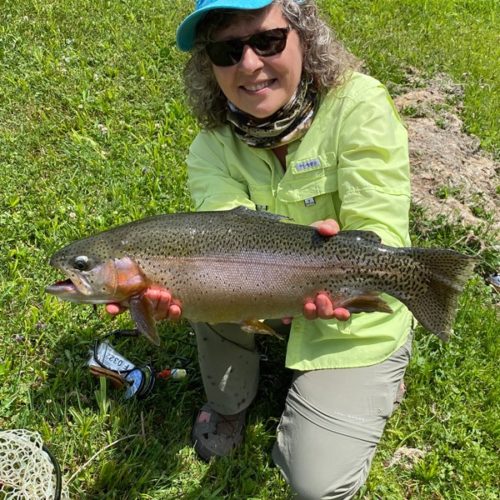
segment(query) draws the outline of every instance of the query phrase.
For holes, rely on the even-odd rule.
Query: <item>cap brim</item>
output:
[[[197,10],[185,18],[178,28],[176,34],[176,40],[178,48],[182,51],[189,51],[193,48],[196,34],[196,29],[198,24],[206,14],[210,11],[218,9],[251,10],[263,8],[271,4],[273,0],[248,0],[244,2],[240,0],[216,0],[208,5]]]

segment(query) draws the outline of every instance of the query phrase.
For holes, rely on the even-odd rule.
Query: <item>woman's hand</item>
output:
[[[153,285],[144,292],[144,296],[150,301],[154,312],[154,316],[155,320],[169,319],[174,321],[180,319],[182,314],[182,310],[179,303],[173,298],[168,290],[162,287],[155,285]],[[106,311],[112,315],[117,315],[127,309],[125,307],[115,303],[106,304]]]
[[[349,319],[350,313],[347,309],[340,307],[335,307],[334,303],[326,292],[321,292],[313,299],[307,299],[304,304],[303,311],[304,318],[311,320],[316,319],[335,319],[343,321]],[[316,228],[319,234],[323,236],[328,237],[336,235],[340,230],[338,223],[333,219],[325,219],[313,223],[311,226]],[[286,324],[290,324],[292,318],[286,318],[282,320]]]

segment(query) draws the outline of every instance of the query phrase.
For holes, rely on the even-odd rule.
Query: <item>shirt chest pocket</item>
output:
[[[287,212],[291,215],[299,211],[302,219],[312,222],[328,218],[332,218],[337,219],[339,205],[337,191],[338,191],[337,172],[336,166],[329,166],[324,168],[308,171],[300,172],[283,179],[278,188],[277,193],[277,203],[289,205]]]

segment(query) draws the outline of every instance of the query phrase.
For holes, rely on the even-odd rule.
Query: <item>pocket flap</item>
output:
[[[308,174],[298,178],[294,177],[292,180],[285,182],[282,181],[278,187],[277,193],[277,197],[280,201],[287,202],[295,202],[337,191],[337,174],[334,166],[320,171],[309,172]]]

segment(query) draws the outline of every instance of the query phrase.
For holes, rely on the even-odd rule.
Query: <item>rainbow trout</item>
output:
[[[473,269],[476,259],[445,249],[395,248],[383,245],[375,233],[364,231],[343,231],[332,237],[323,237],[312,227],[282,222],[283,217],[239,207],[229,211],[182,213],[156,216],[130,223],[72,243],[58,251],[50,260],[51,265],[61,270],[69,279],[47,287],[46,291],[64,300],[95,304],[117,302],[128,306],[138,329],[154,343],[160,344],[150,303],[143,295],[145,289],[154,283],[166,287],[181,304],[184,317],[196,322],[250,322],[258,318],[281,318],[301,315],[305,298],[314,298],[318,292],[328,292],[337,307],[347,308],[351,313],[380,311],[390,313],[391,309],[379,294],[384,292],[402,301],[423,326],[444,340],[449,338],[456,312],[458,297]]]

